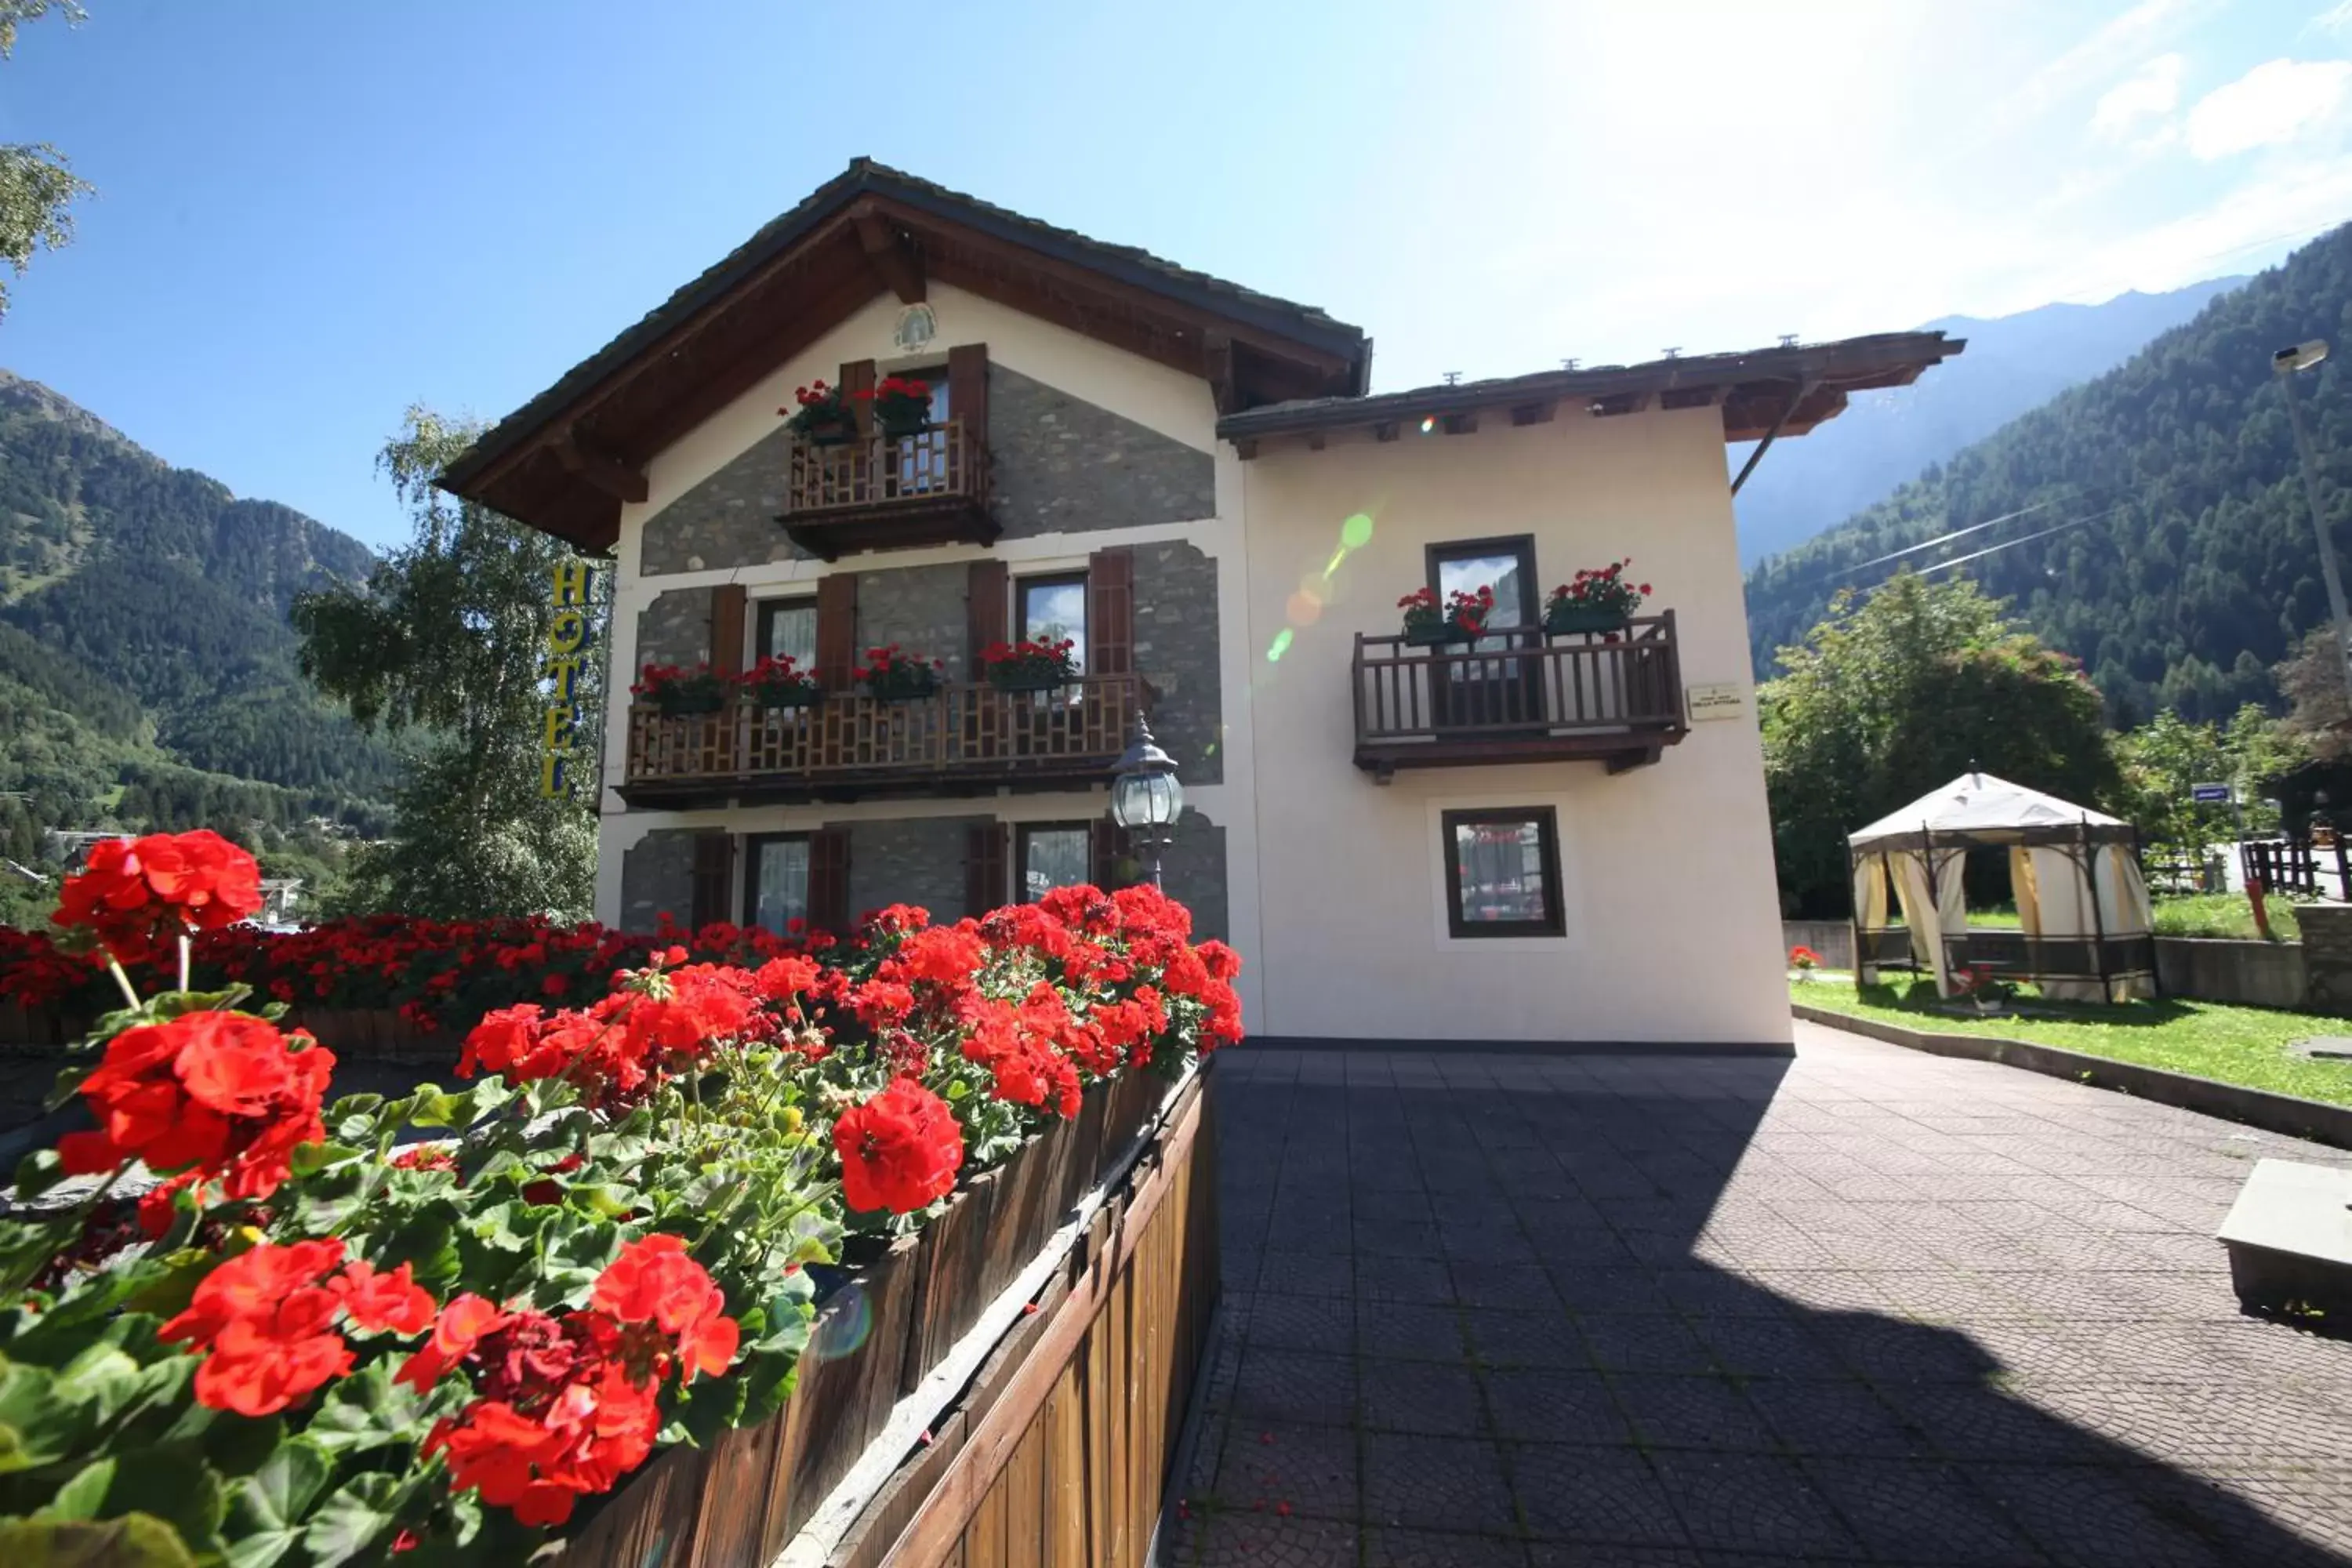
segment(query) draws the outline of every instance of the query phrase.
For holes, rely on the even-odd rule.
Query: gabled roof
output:
[[[969,289],[1211,379],[1223,410],[1298,396],[1360,394],[1368,384],[1370,342],[1362,331],[1318,310],[1182,268],[1136,247],[1106,244],[860,158],[487,433],[441,477],[442,487],[595,550],[615,538],[621,497],[643,492],[643,463],[830,327],[887,289],[919,300],[931,279]]]
[[[1370,429],[1388,439],[1402,426],[1430,419],[1445,421],[1452,431],[1475,427],[1478,416],[1490,412],[1520,424],[1549,422],[1562,408],[1607,416],[1658,407],[1720,406],[1727,442],[1757,440],[1770,433],[1799,435],[1842,411],[1850,392],[1908,384],[1927,369],[1965,350],[1965,341],[1931,331],[1873,335],[1827,342],[1570,370],[1423,387],[1372,396],[1328,396],[1289,401],[1224,414],[1217,434],[1242,445],[1245,455],[1265,438]]]

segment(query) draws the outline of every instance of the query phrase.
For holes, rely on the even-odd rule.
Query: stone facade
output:
[[[2352,903],[2319,902],[2299,906],[2296,912],[2307,979],[2306,1005],[2315,1010],[2336,1014],[2352,1013]]]
[[[694,833],[688,830],[656,829],[648,832],[623,856],[621,926],[628,931],[654,931],[665,911],[683,925],[693,918]]]
[[[639,615],[636,632],[635,656],[640,668],[648,664],[667,664],[688,667],[709,658],[712,647],[710,618],[711,595],[709,589],[679,589],[661,593]],[[636,671],[629,671],[629,681],[635,681]]]
[[[1172,842],[1162,857],[1162,886],[1165,892],[1192,911],[1194,942],[1213,938],[1230,942],[1230,927],[1225,828],[1188,807],[1173,831]]]
[[[866,647],[898,642],[908,655],[945,660],[945,679],[964,680],[969,643],[968,569],[962,563],[860,572],[857,583],[857,647],[861,656]]]
[[[1007,537],[1118,529],[1211,518],[1216,514],[1213,456],[999,364],[990,365],[989,437],[993,470],[992,511]]]
[[[997,363],[989,372],[989,441],[993,469],[992,510],[1008,538],[1118,529],[1210,518],[1216,512],[1213,456]],[[646,522],[642,542],[640,574],[646,576],[809,558],[785,537],[776,519],[783,507],[792,439],[782,423]]]
[[[780,420],[777,427],[650,519],[643,530],[640,573],[646,576],[809,558],[787,539],[776,519],[782,510],[790,460],[791,437]]]
[[[850,826],[848,879],[851,918],[898,902],[928,909],[936,923],[948,923],[974,912],[965,910],[970,828],[992,820],[984,816],[857,821]]]
[[[1138,545],[1134,550],[1134,664],[1153,691],[1150,721],[1156,739],[1177,763],[1181,780],[1201,784],[1223,783],[1221,682],[1216,561],[1188,542]]]

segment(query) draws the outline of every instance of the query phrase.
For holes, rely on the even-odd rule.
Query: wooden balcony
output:
[[[1548,635],[1537,628],[1496,632],[1471,647],[1418,647],[1395,636],[1357,637],[1352,673],[1356,764],[1386,784],[1396,769],[1599,759],[1613,773],[1658,761],[1664,747],[1680,741],[1687,731],[1673,612],[1638,617],[1612,638],[1592,634]]]
[[[784,511],[779,519],[793,542],[829,563],[846,552],[961,543],[992,544],[1001,531],[988,513],[991,469],[985,440],[956,418],[901,437],[874,434],[840,445],[820,445],[800,438],[793,443]]]
[[[746,802],[844,800],[879,795],[972,794],[1003,785],[1081,785],[1103,781],[1123,750],[1140,700],[1135,676],[1090,676],[1052,691],[1013,693],[984,684],[945,686],[924,699],[894,702],[847,693],[803,709],[766,709],[738,702],[709,714],[667,718],[646,704],[631,709],[623,798],[634,805],[687,806]]]

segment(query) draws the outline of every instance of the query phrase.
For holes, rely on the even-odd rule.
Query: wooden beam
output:
[[[1440,426],[1445,434],[1454,435],[1475,433],[1478,427],[1478,415],[1475,412],[1450,413],[1443,416]]]
[[[926,298],[926,278],[920,254],[885,219],[870,202],[860,202],[851,208],[851,220],[869,265],[903,304],[921,303]]]
[[[1326,448],[1326,432],[1318,428],[1308,434],[1306,444],[1310,450],[1320,451]]]
[[[1383,443],[1392,442],[1398,439],[1400,435],[1400,423],[1395,421],[1381,421],[1372,426],[1376,441]]]
[[[558,434],[555,444],[556,454],[565,471],[618,500],[641,503],[648,500],[648,482],[643,472],[599,447],[578,433],[575,427],[564,426]]]
[[[1234,443],[1239,458],[1244,461],[1254,460],[1258,455],[1260,443],[1255,438],[1242,438]]]
[[[1540,402],[1523,404],[1513,406],[1510,411],[1511,423],[1516,426],[1525,426],[1552,422],[1557,406],[1557,400],[1545,400]]]
[[[1215,408],[1221,416],[1237,411],[1240,406],[1233,343],[1229,335],[1219,331],[1205,333],[1202,340],[1203,373],[1209,382]]]

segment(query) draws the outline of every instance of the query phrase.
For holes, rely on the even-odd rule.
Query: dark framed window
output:
[[[1055,641],[1070,639],[1074,667],[1083,675],[1087,647],[1087,579],[1085,572],[1019,578],[1013,584],[1015,640]]]
[[[1014,895],[1020,902],[1034,901],[1053,888],[1076,885],[1092,880],[1093,826],[1089,822],[1026,824],[1019,826],[1015,834]]]
[[[1475,594],[1482,587],[1492,587],[1496,601],[1486,625],[1498,630],[1534,626],[1539,618],[1532,535],[1430,544],[1427,548],[1428,584],[1444,605],[1455,591]]]
[[[818,614],[815,597],[768,599],[758,602],[754,657],[790,656],[801,669],[813,669],[815,665]]]
[[[1441,818],[1450,934],[1454,938],[1562,936],[1565,932],[1556,816],[1551,807],[1517,807],[1443,812]]]
[[[761,927],[781,935],[787,933],[795,920],[805,925],[810,917],[812,835],[803,834],[754,835],[746,839],[743,924]]]

